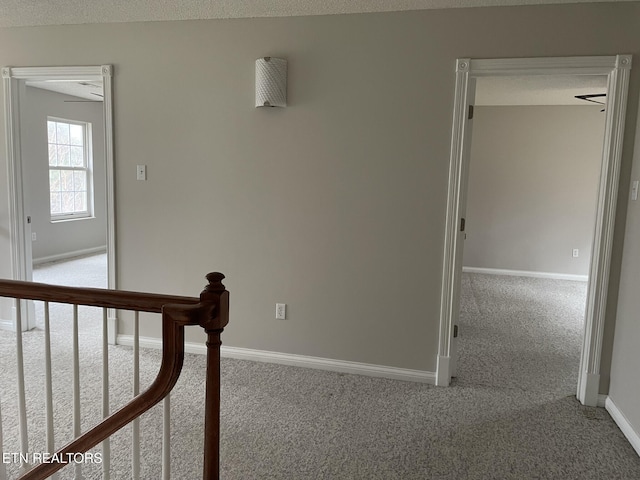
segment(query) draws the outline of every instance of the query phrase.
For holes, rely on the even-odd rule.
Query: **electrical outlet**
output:
[[[579,249],[573,249],[572,254],[573,257],[575,258],[579,257]]]
[[[32,241],[35,241],[33,242],[37,241],[37,237],[36,232],[32,232],[31,238],[32,236]]]
[[[275,314],[276,319],[280,319],[282,320],[286,319],[286,304],[281,303],[277,303],[276,306],[276,316]]]
[[[141,180],[144,181],[147,179],[146,174],[146,165],[137,165],[137,171],[136,169],[137,175],[137,180]]]

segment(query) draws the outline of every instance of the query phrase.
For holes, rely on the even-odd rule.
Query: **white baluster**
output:
[[[104,419],[109,415],[109,375],[108,332],[108,320],[107,309],[103,307],[103,319],[102,338],[103,342],[102,346],[103,350],[102,388],[102,413]],[[102,443],[102,466],[103,480],[109,480],[110,476],[110,441],[108,437]]]
[[[28,452],[28,443],[27,420],[25,392],[25,379],[24,374],[23,351],[22,326],[22,315],[21,300],[16,298],[16,351],[17,365],[18,387],[19,430],[20,438],[20,447],[22,455],[20,459],[21,467],[21,473],[25,472],[28,466],[24,459]]]
[[[132,421],[132,480],[140,480],[140,432],[139,417]],[[133,357],[133,395],[135,398],[139,393],[139,312],[136,310],[134,321]]]
[[[53,405],[52,371],[50,327],[50,317],[49,302],[44,301],[44,314],[45,368],[45,386],[46,440],[47,453],[53,454],[55,451],[54,428]],[[60,477],[56,472],[51,478],[55,480]]]
[[[73,307],[73,426],[74,438],[80,437],[81,432],[81,415],[80,392],[79,350],[78,312],[78,305],[74,304]],[[76,480],[80,480],[83,478],[81,464],[79,463],[74,464]]]
[[[162,453],[162,480],[170,480],[170,394],[168,394],[163,401],[163,430]]]

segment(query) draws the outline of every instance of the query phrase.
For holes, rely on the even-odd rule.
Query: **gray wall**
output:
[[[32,87],[22,87],[20,102],[21,136],[26,211],[32,218],[31,230],[37,234],[37,239],[32,245],[34,260],[71,253],[94,248],[104,247],[106,243],[106,203],[104,147],[104,123],[102,103],[79,103],[76,98]],[[49,187],[47,137],[47,116],[92,123],[93,151],[94,217],[70,221],[51,222],[49,206]],[[71,103],[65,100],[75,100]]]
[[[308,355],[429,371],[436,370],[445,217],[456,57],[492,58],[640,53],[640,3],[625,3],[464,9],[359,15],[20,28],[0,29],[0,65],[80,65],[112,63],[115,69],[116,209],[119,287],[191,295],[201,291],[207,270],[224,271],[231,294],[231,322],[223,337],[226,345]],[[289,58],[289,107],[282,109],[254,109],[254,60],[264,54]],[[618,211],[603,367],[603,390],[607,386],[626,205],[623,200]],[[640,79],[637,68],[633,70],[622,166],[622,185],[629,184]],[[7,274],[6,198],[0,202],[0,273]],[[274,320],[274,303],[288,303],[288,321]],[[148,163],[148,182],[135,181],[135,164]],[[201,341],[203,336],[190,329],[188,339]],[[6,182],[4,165],[0,165],[0,182]],[[159,333],[147,326],[143,334]]]
[[[598,106],[489,106],[476,108],[474,115],[467,209],[467,238],[465,242],[464,265],[470,267],[528,271],[578,275],[588,275],[594,227],[598,185],[602,153],[605,115]],[[579,248],[580,257],[572,257],[573,248]]]
[[[640,376],[637,371],[640,364],[640,323],[639,319],[640,305],[640,297],[638,290],[638,285],[640,281],[640,249],[638,243],[638,239],[640,235],[640,200],[632,201],[627,197],[629,204],[623,258],[623,266],[620,281],[620,288],[611,374],[611,382],[609,394],[612,400],[625,416],[638,436],[640,436]],[[640,146],[636,144],[632,180],[640,180]],[[640,130],[636,132],[636,137],[640,139]]]

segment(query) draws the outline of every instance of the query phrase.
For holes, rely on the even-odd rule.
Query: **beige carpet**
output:
[[[221,478],[228,480],[271,479],[293,480],[308,479],[626,479],[640,479],[640,459],[604,409],[582,407],[574,398],[584,292],[583,284],[532,279],[465,275],[460,346],[460,377],[450,388],[229,359],[222,361],[222,423]],[[204,357],[187,354],[185,368],[172,397],[172,479],[196,479],[201,477]],[[59,443],[69,438],[71,413],[68,314],[62,306],[52,319],[54,332],[56,436]],[[28,377],[30,452],[44,449],[43,420],[42,332],[37,329],[25,335],[25,365]],[[99,337],[95,334],[101,314],[87,310],[84,330],[80,340],[83,354],[83,428],[99,418]],[[15,405],[15,348],[12,334],[0,331],[0,378],[5,452],[17,451],[17,417]],[[142,418],[142,479],[159,479],[161,415],[158,406]],[[131,349],[119,346],[110,348],[111,402],[114,407],[129,399],[131,387]],[[130,428],[113,437],[112,479],[130,479]],[[143,382],[148,384],[159,369],[159,352],[146,350],[141,359]],[[99,468],[86,468],[84,478],[100,478]],[[17,466],[9,464],[10,478],[15,478]],[[61,478],[74,478],[69,470]]]

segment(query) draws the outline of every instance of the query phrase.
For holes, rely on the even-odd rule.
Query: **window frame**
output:
[[[48,178],[49,202],[49,214],[51,223],[94,218],[93,166],[92,137],[92,123],[84,121],[52,116],[47,116],[47,156]],[[63,123],[70,125],[78,125],[83,127],[83,153],[85,166],[84,167],[64,166],[59,165],[53,166],[49,164],[48,150],[51,144],[48,137],[48,128],[49,122]],[[63,213],[52,213],[51,196],[52,193],[50,175],[53,170],[61,171],[84,172],[86,176],[86,210],[81,212]],[[61,145],[57,142],[52,145]]]

